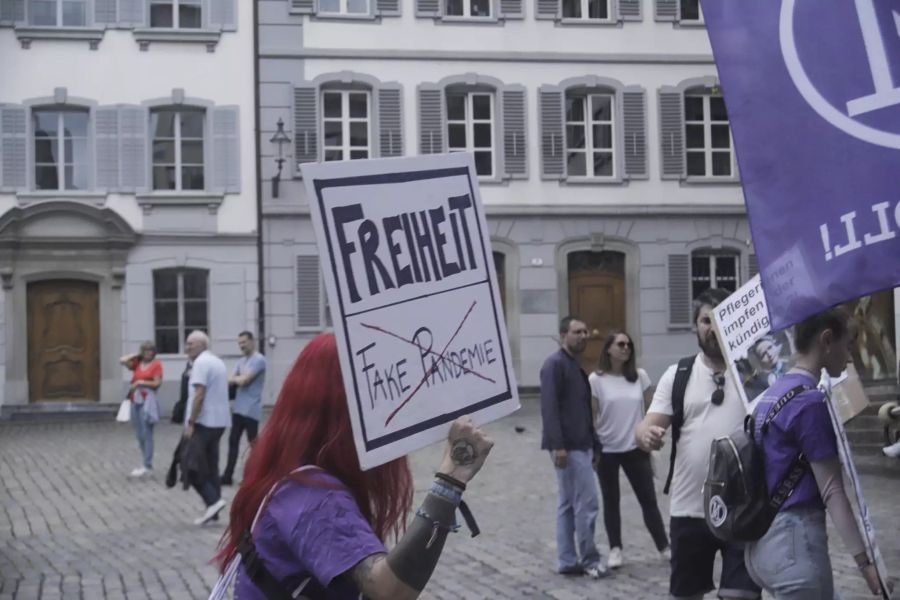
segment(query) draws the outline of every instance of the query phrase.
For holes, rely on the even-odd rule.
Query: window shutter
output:
[[[690,254],[669,254],[668,259],[668,290],[669,312],[669,327],[691,327],[691,307]]]
[[[100,107],[95,110],[94,129],[96,170],[96,187],[101,190],[116,191],[120,188],[119,181],[120,170],[119,159],[119,111],[118,107]]]
[[[315,14],[315,0],[290,0],[290,12],[293,14]]]
[[[214,28],[220,28],[226,31],[232,31],[236,30],[236,0],[208,0],[210,25]]]
[[[382,16],[401,16],[401,9],[400,0],[377,0],[376,6],[378,14]]]
[[[679,91],[669,91],[659,90],[660,122],[661,176],[664,179],[682,179],[685,174],[684,123],[684,107],[683,94]]]
[[[318,255],[302,255],[296,257],[295,272],[296,329],[321,329],[320,311],[321,293],[321,280]]]
[[[239,107],[234,106],[213,107],[211,116],[212,164],[212,188],[227,193],[239,193],[241,181],[240,146],[240,126]]]
[[[310,84],[295,86],[294,93],[294,143],[295,159],[296,163],[315,162],[319,160],[318,124],[318,87]]]
[[[379,134],[379,156],[384,157],[399,157],[404,155],[402,128],[402,91],[400,85],[386,85],[379,88],[377,92],[378,102]]]
[[[646,130],[646,95],[643,89],[637,88],[627,88],[622,92],[624,144],[625,157],[624,162],[626,176],[632,178],[644,178],[648,177]]]
[[[553,20],[557,18],[560,13],[560,0],[535,0],[535,19],[548,19]]]
[[[676,21],[678,13],[678,0],[654,0],[655,4],[655,19],[658,21]]]
[[[753,278],[755,276],[759,273],[759,269],[757,255],[754,253],[750,253],[748,256],[748,272],[749,278]]]
[[[524,19],[524,0],[500,0],[499,4],[501,16],[506,19]]]
[[[127,106],[119,108],[120,156],[120,182],[122,188],[131,191],[138,191],[148,188],[147,175],[149,168],[149,160],[147,154],[148,140],[147,142],[148,114],[146,108],[135,106]]]
[[[116,0],[94,0],[94,24],[113,24],[117,23],[117,19]]]
[[[641,21],[642,17],[641,0],[618,0],[618,14],[620,19],[627,21]]]
[[[5,23],[16,23],[25,21],[25,0],[0,0],[0,22]]]
[[[146,25],[144,13],[146,0],[118,0],[118,4],[119,12],[118,16],[121,23],[128,24],[135,27],[142,27]]]
[[[0,110],[0,188],[26,188],[27,182],[27,108],[19,106],[2,106]]]
[[[415,0],[415,13],[417,17],[441,17],[441,0]]]
[[[550,86],[542,86],[539,91],[541,130],[541,155],[542,179],[561,179],[565,177],[564,128],[564,116],[563,93],[561,89]]]
[[[419,145],[419,154],[432,154],[445,152],[444,119],[445,115],[444,104],[444,90],[438,86],[431,84],[423,84],[418,87],[420,132]]]
[[[526,92],[524,87],[518,86],[508,86],[502,90],[503,132],[502,132],[505,172],[508,177],[515,178],[527,178],[526,99]]]

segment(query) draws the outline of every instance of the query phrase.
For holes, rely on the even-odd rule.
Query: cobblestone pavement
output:
[[[173,599],[206,598],[217,573],[208,563],[224,527],[222,522],[198,529],[190,523],[202,510],[202,503],[194,491],[167,490],[161,482],[180,429],[162,422],[156,431],[156,476],[142,481],[130,481],[126,475],[138,462],[138,449],[130,427],[113,423],[6,424],[0,426],[0,600],[127,598]],[[555,558],[554,523],[556,484],[548,456],[539,450],[540,418],[533,399],[518,413],[487,427],[497,444],[489,462],[465,495],[484,532],[474,540],[463,532],[451,536],[439,566],[423,597],[434,599],[477,598],[604,598],[625,599],[666,598],[668,567],[656,555],[630,486],[623,480],[622,501],[626,564],[609,579],[598,581],[557,576],[553,571]],[[865,491],[887,563],[900,573],[900,520],[896,515],[900,493],[900,461],[871,457],[860,461]],[[839,588],[845,600],[864,598],[864,585],[833,534],[832,553]],[[441,456],[437,446],[412,455],[417,495],[422,495]],[[597,539],[605,554],[606,542],[600,519]],[[668,501],[661,495],[660,505],[665,514]],[[226,499],[234,492],[226,487]]]

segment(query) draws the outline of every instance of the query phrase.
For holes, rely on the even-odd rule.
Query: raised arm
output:
[[[133,371],[135,368],[135,360],[140,356],[139,353],[132,353],[121,356],[119,361],[121,365]]]

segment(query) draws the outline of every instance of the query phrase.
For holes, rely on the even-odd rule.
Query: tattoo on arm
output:
[[[473,444],[466,440],[462,439],[458,439],[451,445],[451,458],[454,464],[464,466],[473,464],[478,457],[477,452]]]
[[[350,570],[351,577],[358,590],[365,595],[369,595],[374,585],[373,572],[375,565],[379,562],[385,560],[386,554],[375,554],[365,558]]]

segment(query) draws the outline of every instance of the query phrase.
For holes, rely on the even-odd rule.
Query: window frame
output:
[[[154,340],[159,348],[159,354],[178,355],[185,354],[184,346],[187,335],[195,329],[199,329],[210,335],[211,328],[210,323],[210,270],[201,268],[188,267],[186,268],[160,268],[152,271],[153,299],[153,324]],[[185,321],[185,307],[186,301],[199,302],[197,298],[186,299],[184,295],[184,278],[185,274],[203,274],[206,284],[204,302],[206,306],[206,325],[205,330],[194,325],[188,325]],[[158,298],[156,284],[156,277],[158,273],[163,275],[174,274],[176,278],[176,296],[174,300],[177,306],[178,324],[174,326],[158,326],[156,320],[156,310],[158,302],[172,302],[173,298]],[[158,340],[158,329],[170,330],[177,329],[178,335],[178,352],[165,352]]]
[[[26,3],[26,23],[32,27],[45,27],[57,29],[86,28],[91,24],[90,11],[92,4],[89,0],[39,0],[48,3],[52,2],[55,6],[55,24],[38,24],[33,21],[33,12],[32,8],[35,0],[28,0]],[[63,9],[65,3],[74,4],[80,4],[83,10],[82,19],[82,23],[77,25],[65,24],[64,17],[65,13]]]
[[[705,26],[705,20],[702,9],[702,2],[699,0],[678,0],[678,22],[688,25]],[[686,2],[696,2],[697,6],[698,18],[694,19],[684,17],[684,12],[683,7]]]
[[[472,5],[475,0],[460,0],[463,10],[462,14],[451,14],[448,9],[451,0],[440,0],[442,7],[441,13],[443,17],[451,20],[455,19],[478,20],[489,20],[496,21],[497,17],[495,13],[496,9],[494,5],[494,0],[486,0],[488,8],[488,15],[472,15]]]
[[[690,251],[690,291],[692,300],[699,295],[694,293],[694,283],[699,281],[699,276],[695,275],[694,263],[695,259],[707,259],[709,263],[709,272],[707,289],[714,287],[720,288],[719,284],[720,278],[716,275],[717,268],[716,263],[717,259],[729,258],[734,261],[734,292],[742,285],[743,274],[741,270],[742,262],[742,255],[740,251],[727,248],[718,249],[702,248]],[[728,280],[725,276],[721,280]]]
[[[497,90],[493,89],[476,88],[454,85],[448,85],[443,88],[444,100],[444,120],[447,152],[485,152],[484,147],[474,147],[474,136],[475,124],[490,123],[491,141],[490,149],[491,157],[491,174],[478,174],[479,180],[497,180],[502,177],[498,172],[498,139]],[[447,100],[451,94],[464,96],[464,118],[451,120]],[[474,118],[474,96],[488,96],[490,105],[490,120]],[[451,145],[450,126],[462,124],[465,126],[466,147],[455,147]]]
[[[587,24],[592,23],[596,24],[609,23],[613,23],[618,21],[616,14],[613,0],[598,0],[606,3],[607,17],[596,17],[584,16],[589,14],[591,0],[576,0],[580,6],[581,16],[574,17],[572,16],[565,16],[565,0],[560,0],[559,9],[560,21],[567,23],[583,23]]]
[[[620,126],[618,92],[614,90],[595,89],[583,87],[571,87],[564,90],[563,95],[564,143],[566,179],[574,182],[583,181],[592,181],[603,182],[612,181],[617,182],[622,179],[616,153],[620,151],[618,142]],[[569,172],[568,161],[568,154],[574,151],[569,147],[568,130],[571,124],[580,124],[584,127],[585,139],[585,145],[583,149],[574,149],[575,152],[582,152],[585,156],[586,173],[582,175],[573,175]],[[595,96],[602,96],[610,98],[610,118],[609,122],[599,121],[594,122],[592,112],[588,110],[588,100]],[[611,158],[612,172],[608,175],[595,175],[594,170],[594,162],[586,160],[589,153],[593,156],[597,151],[610,154]],[[604,148],[598,149],[593,146],[593,128],[595,124],[604,125],[608,123],[611,133],[610,139],[611,145],[608,149]],[[570,98],[580,100],[584,103],[583,108],[584,121],[580,122],[569,121],[566,108]]]
[[[338,0],[338,11],[323,10],[321,0],[316,1],[317,6],[316,15],[324,18],[335,17],[364,18],[370,18],[374,16],[374,5],[377,0],[362,0],[366,3],[365,10],[359,12],[349,12],[348,7],[350,0]]]
[[[361,88],[348,88],[329,86],[321,86],[318,92],[318,100],[321,107],[318,124],[321,142],[319,152],[319,160],[325,163],[326,151],[339,149],[335,146],[326,145],[325,123],[339,121],[342,126],[342,141],[340,149],[342,153],[342,160],[361,160],[350,158],[351,152],[363,150],[360,146],[351,146],[350,124],[362,122],[363,118],[350,116],[350,94],[364,94],[366,98],[366,113],[365,121],[367,125],[367,158],[374,158],[374,108],[373,104],[374,98],[373,90]],[[325,94],[341,94],[341,114],[339,118],[325,116]]]
[[[93,172],[94,161],[92,152],[94,116],[90,108],[76,105],[40,105],[31,107],[29,111],[28,136],[28,147],[25,155],[29,157],[28,161],[30,189],[38,193],[54,193],[77,194],[91,191],[94,187]],[[85,136],[70,139],[79,139],[84,141],[84,156],[81,162],[71,162],[73,168],[80,163],[85,171],[85,188],[66,188],[65,170],[69,165],[65,148],[64,119],[65,113],[82,113],[86,118]],[[57,121],[57,135],[52,139],[57,150],[57,160],[53,163],[40,163],[38,159],[35,120],[38,113],[55,113]],[[38,166],[46,167],[55,166],[57,173],[57,188],[39,188],[38,183]]]
[[[733,134],[730,124],[730,118],[724,121],[712,119],[710,103],[711,98],[721,98],[724,105],[724,97],[707,91],[694,89],[683,92],[684,110],[683,118],[684,132],[684,175],[687,180],[717,180],[728,181],[737,179],[737,165]],[[729,144],[727,151],[730,158],[729,162],[730,172],[726,174],[713,174],[713,155],[725,153],[725,148],[716,148],[712,146],[712,127],[724,125],[727,127]],[[703,103],[703,121],[687,120],[687,103],[689,98],[701,98]],[[688,126],[702,125],[703,129],[703,148],[689,148],[688,143]],[[689,156],[691,154],[698,154],[702,152],[704,156],[704,174],[691,174]]]
[[[201,193],[209,189],[209,178],[211,174],[208,165],[209,146],[212,142],[209,123],[209,108],[204,106],[180,105],[152,106],[148,112],[147,138],[149,145],[149,192],[154,193]],[[175,170],[175,188],[157,188],[154,170],[158,166],[154,158],[154,144],[157,140],[174,142],[174,164],[160,163],[161,167],[173,166]],[[152,123],[154,114],[166,111],[174,112],[176,116],[173,122],[173,138],[157,138]],[[189,138],[185,140],[181,135],[182,115],[187,112],[200,113],[203,130],[201,138]],[[184,164],[182,160],[182,145],[186,140],[195,142],[199,139],[202,145],[201,150],[202,162],[198,164],[194,163]],[[202,167],[203,186],[195,189],[183,187],[183,176],[182,169],[186,167]]]
[[[203,0],[147,0],[146,11],[146,26],[153,30],[199,31],[205,29],[204,19],[205,15]],[[172,9],[172,25],[168,27],[154,26],[152,19],[152,9],[154,5],[171,5]],[[199,24],[195,27],[183,27],[180,23],[180,8],[182,4],[199,7]]]

